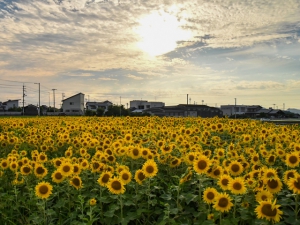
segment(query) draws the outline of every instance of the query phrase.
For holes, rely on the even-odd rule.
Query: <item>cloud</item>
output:
[[[144,78],[130,74],[129,74],[127,75],[126,76],[126,77],[136,80],[143,80]]]
[[[102,78],[98,78],[99,80],[108,81],[113,81],[117,80],[117,79],[105,77],[100,77]]]
[[[76,77],[92,77],[96,75],[89,73],[83,73],[81,74],[71,74],[67,76]]]

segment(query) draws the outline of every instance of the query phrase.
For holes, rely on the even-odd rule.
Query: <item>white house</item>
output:
[[[221,105],[220,108],[222,111],[224,116],[240,115],[243,114],[249,114],[249,115],[254,113],[263,107],[259,106],[260,105]]]
[[[63,112],[69,115],[84,115],[84,95],[83,93],[79,93],[75,95],[70,97],[63,100],[61,101],[63,102],[62,106]]]
[[[113,105],[113,103],[107,100],[106,101],[100,102],[86,102],[86,109],[88,110],[97,111],[98,108],[102,108],[104,111],[105,112],[107,111],[109,106]]]
[[[19,106],[19,99],[17,100],[9,100],[5,102],[2,103],[2,106],[5,106],[5,110],[7,110],[11,108],[18,108]]]
[[[138,109],[142,110],[156,107],[164,107],[165,105],[165,103],[161,102],[149,102],[146,100],[132,100],[134,101],[130,101],[130,108],[133,109]]]

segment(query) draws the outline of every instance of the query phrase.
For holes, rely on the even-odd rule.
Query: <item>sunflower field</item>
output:
[[[0,224],[61,224],[88,225],[113,224],[192,224],[211,225],[216,224],[229,225],[238,224],[243,225],[283,224],[300,225],[300,172],[299,168],[300,158],[300,130],[298,125],[277,126],[271,123],[264,123],[254,120],[236,120],[225,118],[190,118],[128,117],[35,117],[31,118],[0,118]]]

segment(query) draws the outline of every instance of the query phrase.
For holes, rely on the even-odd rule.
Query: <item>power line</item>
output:
[[[33,83],[31,82],[23,82],[10,80],[2,79],[0,79],[0,80],[5,81],[11,82],[22,83]]]

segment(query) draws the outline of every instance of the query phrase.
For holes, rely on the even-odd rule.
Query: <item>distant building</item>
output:
[[[38,107],[34,105],[30,104],[30,105],[24,107],[24,115],[37,116],[38,114]]]
[[[221,105],[220,109],[222,110],[224,116],[228,116],[237,115],[247,114],[250,117],[254,116],[256,112],[262,108],[261,106],[257,105]]]
[[[146,100],[134,100],[130,101],[130,109],[134,110],[137,109],[143,110],[152,108],[157,107],[164,107],[165,105],[165,103],[161,102],[149,102]]]
[[[70,97],[63,100],[61,101],[63,102],[62,106],[63,112],[67,114],[68,115],[84,115],[84,95],[83,93],[79,93],[75,95]]]
[[[106,101],[100,102],[86,102],[86,109],[88,110],[97,111],[98,108],[100,108],[104,110],[104,114],[108,109],[110,105],[111,107],[113,104],[113,103],[107,100]]]
[[[143,111],[146,112],[150,114],[158,116],[175,117],[201,117],[205,118],[218,116],[216,117],[222,117],[223,113],[219,108],[206,106],[207,105],[202,105],[182,104],[178,104],[180,105],[172,106],[168,106],[153,108],[147,109]]]
[[[18,108],[19,106],[19,99],[15,100],[9,100],[5,102],[2,102],[2,108],[4,108],[4,110],[8,110],[14,108]]]

